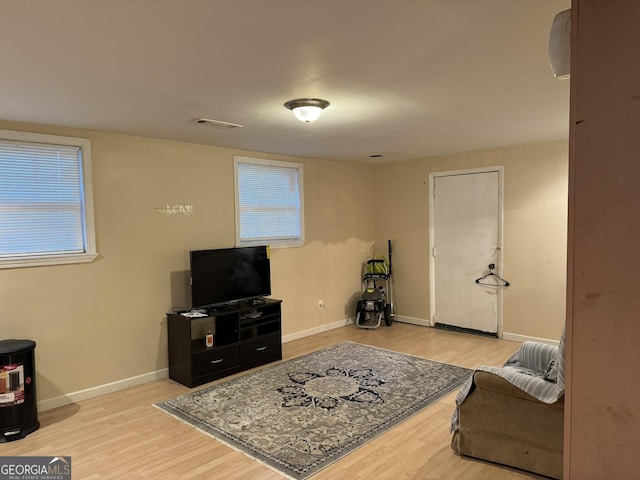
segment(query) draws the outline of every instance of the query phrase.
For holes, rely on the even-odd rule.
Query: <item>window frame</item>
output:
[[[89,139],[73,137],[7,130],[0,130],[0,140],[19,143],[23,143],[70,146],[79,148],[81,153],[82,186],[83,196],[83,216],[85,243],[85,252],[79,253],[31,254],[0,257],[0,269],[40,266],[59,265],[91,262],[97,257],[93,200],[91,153],[91,144]]]
[[[234,183],[235,205],[235,231],[236,239],[235,243],[236,247],[262,245],[268,245],[273,248],[286,247],[295,247],[304,245],[305,241],[304,202],[304,164],[297,162],[280,161],[241,156],[234,156]],[[297,179],[299,196],[298,200],[299,206],[299,218],[298,218],[300,233],[297,239],[262,238],[251,240],[241,240],[240,227],[240,213],[238,164],[246,164],[295,169],[297,172]]]

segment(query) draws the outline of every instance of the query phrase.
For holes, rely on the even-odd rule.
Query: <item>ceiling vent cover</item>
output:
[[[198,118],[192,121],[197,124],[226,129],[244,128],[244,125],[227,122],[216,120],[205,118]]]

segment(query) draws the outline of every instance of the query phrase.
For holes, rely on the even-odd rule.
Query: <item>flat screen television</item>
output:
[[[268,251],[268,247],[264,246],[243,247],[190,251],[192,308],[217,305],[271,295],[270,268],[270,261]]]

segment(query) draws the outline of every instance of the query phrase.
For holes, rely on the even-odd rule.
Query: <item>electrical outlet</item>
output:
[[[319,300],[318,303],[318,307],[319,309],[323,309],[325,308],[325,304],[324,300]]]

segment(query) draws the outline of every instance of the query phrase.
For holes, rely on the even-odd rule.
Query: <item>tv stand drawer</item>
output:
[[[241,350],[241,356],[243,365],[250,366],[255,366],[282,359],[282,353],[281,334],[278,332],[264,335],[242,342],[240,346]]]
[[[198,353],[193,355],[192,360],[192,369],[194,377],[212,374],[224,370],[240,366],[240,352],[238,344],[229,346],[221,347]]]

